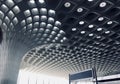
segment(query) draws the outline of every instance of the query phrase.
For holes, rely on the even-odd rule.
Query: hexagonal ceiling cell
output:
[[[23,67],[21,64],[21,68],[31,71],[40,73],[44,72],[48,73],[53,72],[57,75],[61,75],[64,77],[71,73],[80,71],[94,67],[96,68],[98,76],[102,76],[120,73],[120,31],[120,0],[63,0],[9,0],[4,1],[0,1],[0,26],[4,31],[6,38],[4,42],[4,46],[1,49],[5,50],[7,48],[9,53],[13,53],[8,57],[12,56],[14,57],[14,50],[19,50],[18,54],[22,53],[19,59],[23,58]],[[6,47],[7,42],[9,47]],[[4,54],[2,52],[1,56]]]

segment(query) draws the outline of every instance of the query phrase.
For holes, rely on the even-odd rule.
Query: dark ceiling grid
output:
[[[8,33],[8,37],[16,38],[18,42],[19,41],[23,44],[29,46],[29,49],[35,47],[39,45],[44,46],[39,48],[38,47],[33,49],[29,52],[25,56],[23,60],[27,67],[29,71],[38,72],[46,71],[50,72],[51,71],[57,73],[57,71],[66,76],[70,73],[76,72],[94,67],[97,69],[98,76],[102,76],[107,75],[119,73],[120,67],[120,61],[119,63],[120,57],[120,18],[120,0],[46,0],[46,4],[39,5],[38,0],[36,0],[34,4],[32,1],[34,2],[34,0],[28,1],[16,0],[12,1],[15,2],[10,5],[10,4],[9,0],[5,0],[7,1],[2,1],[2,3],[0,3],[0,23]],[[41,45],[43,44],[48,44],[45,46]],[[61,44],[62,43],[66,42],[65,43],[67,44]],[[54,43],[50,45],[49,46],[50,43]],[[50,37],[51,39],[48,38]],[[57,38],[60,37],[59,39]],[[26,65],[29,64],[28,66]]]
[[[75,62],[73,60],[76,60],[74,59],[72,60],[74,64],[72,66],[74,66],[75,65]],[[85,58],[82,58],[81,61],[83,60],[83,61],[87,61],[87,60],[84,60]],[[56,67],[58,65],[58,67],[60,67],[58,63],[56,66],[54,66],[54,67],[58,68]],[[99,62],[98,64],[95,64],[99,66],[100,64],[99,63],[102,63],[102,62]],[[68,67],[66,65],[63,65],[64,67]],[[76,63],[76,66],[77,64],[79,65],[80,63]],[[91,57],[92,59],[95,60],[95,59],[93,59],[94,57]],[[43,56],[47,57],[44,54]],[[99,58],[102,61],[102,58]],[[83,64],[80,66],[83,67]],[[38,71],[42,68],[38,69]],[[45,71],[47,67],[45,68]],[[56,57],[58,57],[57,55]],[[107,60],[105,60],[106,62]],[[91,61],[92,63],[93,61]],[[55,52],[55,51],[52,51]],[[73,53],[70,53],[73,54]],[[71,58],[68,58],[71,59]],[[104,65],[104,62],[103,62]],[[103,66],[103,65],[100,65]],[[52,68],[53,66],[51,67]],[[103,59],[105,59],[103,58]],[[112,61],[112,62],[114,62]],[[57,54],[58,55],[58,54]],[[41,56],[40,56],[41,57]],[[52,56],[51,56],[52,57]],[[64,57],[65,58],[65,57]],[[89,58],[90,59],[90,58]],[[44,61],[43,61],[44,62]],[[63,61],[64,62],[64,61]],[[98,61],[97,61],[98,62]],[[66,64],[66,63],[65,64]],[[91,63],[90,63],[91,64]],[[46,65],[45,65],[46,66]],[[105,67],[106,67],[106,66]],[[103,67],[102,67],[103,68]],[[49,69],[48,69],[49,70]],[[54,69],[53,69],[54,70]],[[104,70],[103,71],[104,71]],[[109,71],[109,70],[108,70]]]
[[[47,49],[44,48],[39,50],[41,52],[35,52],[40,54],[34,56],[39,57],[49,57],[45,59],[40,63],[38,64],[43,64],[42,66],[38,65],[39,67],[35,69],[31,69],[31,71],[37,70],[36,71],[38,72],[46,70],[47,72],[47,69],[53,71],[60,70],[69,74],[70,73],[87,69],[94,67],[96,67],[99,76],[108,75],[112,74],[117,72],[120,62],[119,64],[120,57],[119,52],[120,54],[120,31],[119,27],[120,27],[118,18],[120,14],[119,7],[119,3],[118,5],[119,0],[114,1],[112,0],[105,0],[107,1],[101,0],[63,0],[65,1],[60,0],[55,2],[54,0],[53,0],[55,4],[51,6],[52,2],[53,1],[46,0],[47,6],[51,8],[51,9],[55,9],[57,14],[57,18],[61,23],[62,21],[62,26],[61,28],[66,32],[66,36],[68,39],[68,44],[66,45],[60,45],[62,46],[56,48],[55,45],[53,48]],[[36,64],[38,60],[33,62],[28,60],[26,60],[30,57],[26,55],[25,60],[27,62],[31,63],[36,66]],[[43,54],[42,50],[43,51],[45,52]],[[33,59],[31,58],[31,60],[35,60]],[[43,58],[39,59],[40,60]]]

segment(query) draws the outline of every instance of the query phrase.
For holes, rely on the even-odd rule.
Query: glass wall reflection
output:
[[[82,80],[72,81],[71,84],[94,84],[96,83],[91,80],[93,79],[85,79],[87,80]]]

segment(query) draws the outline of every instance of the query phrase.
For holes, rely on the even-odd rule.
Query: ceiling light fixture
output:
[[[71,3],[69,2],[67,2],[63,5],[68,8],[69,7],[71,6]]]
[[[87,1],[92,2],[94,0],[89,0]]]
[[[77,29],[76,28],[72,28],[72,31],[76,31]]]
[[[40,3],[42,4],[46,2],[43,0],[39,0],[39,4]]]
[[[107,24],[109,25],[113,23],[112,21],[108,21]]]
[[[102,28],[98,28],[97,31],[102,31]]]
[[[35,2],[35,0],[30,0],[30,3],[34,4]]]
[[[100,36],[95,37],[98,39],[99,39],[102,37]]]
[[[92,28],[94,27],[94,25],[90,25],[87,27]]]
[[[90,36],[90,37],[94,35],[92,33],[88,35]]]
[[[79,24],[82,25],[86,22],[83,21],[80,21]]]
[[[85,34],[85,31],[81,31],[81,34]]]
[[[105,2],[101,2],[99,6],[102,7],[104,7],[108,4]]]
[[[79,12],[83,12],[83,8],[79,8],[78,7],[77,12],[81,13]]]
[[[111,31],[106,31],[105,34],[109,34],[110,32]]]
[[[104,17],[100,17],[99,16],[98,21],[103,21],[104,19]]]

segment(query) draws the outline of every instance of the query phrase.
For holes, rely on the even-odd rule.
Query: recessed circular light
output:
[[[54,39],[52,42],[56,42]]]
[[[104,7],[108,4],[105,2],[101,2],[99,6],[102,7]]]
[[[97,42],[96,44],[98,45],[101,44]]]
[[[100,36],[95,37],[98,39],[99,39],[102,37]]]
[[[108,21],[107,24],[109,25],[113,23],[112,21]]]
[[[97,31],[102,31],[102,28],[98,28]]]
[[[62,36],[60,35],[62,34],[57,34],[58,37]]]
[[[85,34],[85,31],[81,31],[81,34]]]
[[[76,28],[72,28],[72,31],[76,31],[77,29]]]
[[[55,40],[59,40],[59,38],[57,37],[55,37]]]
[[[94,35],[92,33],[88,35],[90,36],[90,37]]]
[[[66,40],[68,38],[64,37],[63,36],[63,40]]]
[[[30,0],[30,4],[31,2],[32,4],[35,3],[35,0]]]
[[[83,21],[80,21],[79,24],[82,25],[86,22]]]
[[[94,25],[90,25],[87,27],[92,28],[94,27]]]
[[[109,34],[110,32],[111,31],[106,31],[105,34]]]
[[[79,8],[78,7],[77,12],[83,12],[83,8]]]
[[[69,7],[71,6],[71,3],[69,2],[67,2],[63,5],[68,8]]]
[[[100,17],[99,16],[98,21],[103,21],[104,19],[104,17]]]
[[[59,41],[62,43],[65,41],[61,40]]]
[[[87,1],[92,2],[94,0],[89,0]]]

